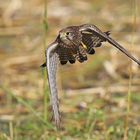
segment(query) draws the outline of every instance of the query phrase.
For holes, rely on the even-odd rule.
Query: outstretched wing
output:
[[[82,31],[81,34],[82,32],[82,45],[85,47],[88,54],[94,54],[95,52],[94,48],[97,47],[101,47],[102,43],[102,42],[107,41],[103,38],[102,38],[98,35],[96,35],[90,32],[86,31]],[[110,32],[108,31],[104,33],[107,35],[110,35]]]
[[[108,34],[103,32],[94,25],[86,24],[82,25],[81,25],[79,29],[79,31],[84,32],[82,33],[86,32],[93,35],[93,36],[97,36],[100,40],[107,41],[111,44],[117,48],[130,58],[134,61],[139,65],[140,65],[140,61],[138,60],[134,57],[124,48],[114,40],[110,37],[109,38]]]
[[[51,44],[49,46],[46,50],[46,64],[47,68],[46,66],[48,76],[48,80],[50,89],[51,97],[51,102],[54,115],[54,118],[56,126],[58,126],[59,128],[60,122],[59,106],[58,95],[56,81],[56,74],[58,62],[58,54],[56,52],[57,46],[58,48],[58,44],[56,41]]]

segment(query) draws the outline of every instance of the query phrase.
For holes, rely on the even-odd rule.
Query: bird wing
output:
[[[51,97],[51,102],[54,115],[54,118],[56,126],[58,126],[59,128],[60,122],[59,106],[58,95],[56,83],[56,74],[58,62],[58,54],[56,52],[57,46],[58,48],[58,44],[56,41],[51,44],[49,46],[46,50],[46,64],[47,68],[46,66],[48,76],[48,80],[50,89],[51,96],[50,99]]]
[[[66,64],[68,61],[72,64],[76,62],[74,61],[76,61],[71,49],[67,47],[65,47],[64,43],[63,45],[59,45],[59,47],[56,52],[57,52],[60,62],[62,65]]]
[[[82,34],[82,44],[86,50],[88,54],[94,54],[95,52],[94,48],[96,47],[100,47],[102,44],[102,42],[107,41],[103,38],[102,38],[99,36],[87,31],[83,31],[81,32]],[[107,35],[108,35],[111,33],[108,31],[104,33]]]
[[[112,38],[108,36],[108,34],[103,32],[98,28],[94,25],[88,24],[83,24],[85,25],[81,25],[79,28],[79,31],[84,32],[88,32],[89,34],[93,34],[92,35],[97,37],[102,40],[107,41],[122,52],[130,58],[139,65],[140,65],[140,61],[138,60],[134,57],[124,48],[118,43],[113,39]]]

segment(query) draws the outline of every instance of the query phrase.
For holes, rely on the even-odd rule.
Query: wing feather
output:
[[[89,33],[91,32],[85,31],[87,32],[82,32],[82,41],[85,46],[86,44],[87,49],[87,53],[90,54],[94,54],[95,52],[96,51],[92,48],[99,47],[103,44],[101,43],[107,40],[104,39],[99,37],[99,36]],[[109,32],[104,32],[108,35],[109,35]]]
[[[135,62],[139,65],[140,65],[140,61],[138,60],[134,57],[124,48],[118,43],[110,37],[108,36],[109,32],[103,33],[105,32],[103,32],[94,25],[84,24],[85,25],[81,25],[79,31],[83,32],[81,31],[87,31],[93,34],[93,35],[98,37],[106,41],[107,41],[121,51]]]
[[[56,80],[56,74],[58,62],[58,54],[56,52],[56,48],[58,47],[58,43],[57,42],[53,42],[55,43],[50,44],[48,48],[46,50],[46,67],[47,65],[46,69],[47,67],[48,80],[50,89],[51,97],[51,102],[54,115],[54,118],[56,126],[59,127],[60,123],[60,118],[59,107],[58,94]]]
[[[57,51],[59,58],[61,64],[63,65],[67,63],[68,61],[72,64],[76,62],[74,61],[76,61],[73,53],[72,52],[71,48],[65,47],[64,48],[64,44],[63,46],[59,46],[59,49],[58,47]]]

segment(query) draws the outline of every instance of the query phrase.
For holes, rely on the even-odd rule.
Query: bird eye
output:
[[[66,35],[69,35],[71,33],[67,32],[66,31]]]

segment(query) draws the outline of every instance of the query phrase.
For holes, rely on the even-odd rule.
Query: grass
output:
[[[71,139],[76,140],[85,140],[83,139],[92,140],[98,140],[102,139],[111,140],[117,139],[118,140],[122,140],[123,136],[125,132],[125,117],[127,114],[127,107],[125,110],[120,108],[114,112],[113,110],[117,109],[119,101],[114,98],[119,98],[114,96],[112,100],[113,100],[117,103],[112,106],[109,106],[113,109],[108,109],[109,104],[102,98],[97,96],[89,97],[80,96],[80,100],[76,103],[78,96],[74,98],[68,98],[69,102],[62,102],[63,106],[67,107],[71,109],[72,113],[68,113],[63,112],[62,119],[62,129],[57,131],[48,118],[49,121],[44,121],[44,117],[42,113],[38,111],[34,108],[34,104],[31,105],[28,101],[26,101],[20,97],[14,96],[13,90],[6,90],[9,89],[5,87],[2,89],[12,96],[12,100],[15,99],[20,104],[27,108],[29,112],[25,114],[18,114],[14,117],[18,118],[16,120],[15,118],[9,126],[9,121],[5,121],[2,125],[0,130],[4,133],[1,133],[1,137],[10,137],[12,135],[14,140],[42,140],[50,139],[54,140],[58,139],[67,140]],[[140,129],[138,123],[136,126],[135,122],[137,117],[136,114],[131,114],[129,117],[128,129],[127,136],[128,140],[139,140],[140,136]],[[87,102],[87,107],[82,109],[77,108],[77,105],[82,101]],[[133,94],[132,103],[135,98],[135,94]],[[123,95],[122,98],[126,98]],[[117,114],[117,117],[114,115]],[[71,102],[75,102],[74,104]],[[13,134],[9,134],[12,132]],[[64,100],[66,99],[61,99]]]

